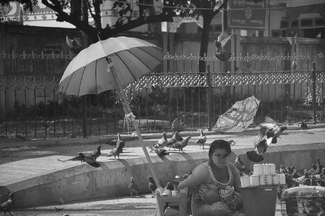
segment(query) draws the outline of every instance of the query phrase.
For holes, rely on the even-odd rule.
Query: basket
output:
[[[282,193],[281,211],[282,215],[287,216],[298,216],[302,215],[311,216],[325,216],[325,187],[317,186],[301,186],[285,189]]]

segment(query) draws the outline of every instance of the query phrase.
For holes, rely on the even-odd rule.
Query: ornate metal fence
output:
[[[232,57],[231,62],[242,61],[242,67],[235,72],[230,73],[214,72],[221,69],[218,61],[215,67],[214,57],[205,59],[211,66],[212,72],[187,72],[187,68],[193,69],[192,65],[197,64],[198,60],[194,55],[190,59],[183,55],[176,58],[166,59],[170,64],[174,64],[176,72],[148,74],[137,81],[124,87],[132,109],[143,133],[152,132],[170,131],[172,122],[176,118],[182,118],[186,123],[184,130],[196,130],[200,128],[212,128],[219,116],[229,109],[236,101],[241,100],[253,95],[261,101],[259,109],[254,120],[256,124],[264,120],[265,114],[282,123],[293,124],[305,120],[313,122],[324,122],[324,63],[317,72],[315,66],[302,70],[285,71],[276,69],[297,60],[300,65],[311,65],[311,56],[292,57],[288,56],[274,57],[255,55]],[[57,93],[58,84],[62,74],[72,56],[60,54],[18,55],[14,53],[0,55],[5,60],[3,65],[6,72],[0,76],[0,137],[8,139],[40,139],[66,137],[91,136],[99,136],[113,134],[118,132],[131,133],[132,129],[124,119],[123,109],[114,91],[110,91],[97,95],[88,95],[81,98],[69,97],[63,97]],[[253,68],[260,68],[265,62],[274,70],[258,72]],[[42,73],[41,67],[34,67],[36,61],[41,61],[46,72]],[[153,86],[159,87],[159,91],[155,92]],[[19,67],[10,67],[18,63]],[[39,73],[32,73],[36,68]],[[324,59],[322,55],[318,60]]]
[[[282,123],[293,124],[304,120],[324,122],[324,113],[323,92],[325,79],[323,71],[284,72],[266,72],[246,74],[238,73],[201,73],[153,74],[147,75],[138,81],[127,86],[125,90],[129,98],[131,106],[143,133],[150,132],[170,131],[172,121],[177,117],[183,118],[186,123],[185,130],[196,130],[200,128],[212,128],[219,116],[231,107],[236,101],[241,100],[253,95],[262,102],[255,118],[255,123],[262,122],[266,114]],[[82,129],[82,98],[72,98],[60,97],[56,92],[59,76],[44,77],[34,76],[19,77],[11,76],[0,76],[1,86],[16,86],[16,89],[1,88],[1,101],[6,101],[8,92],[13,91],[16,98],[18,94],[25,95],[24,101],[12,104],[14,111],[1,116],[1,137],[9,139],[31,139],[61,137],[72,137],[83,136]],[[86,105],[86,128],[88,136],[96,136],[114,134],[118,132],[131,133],[132,129],[124,120],[122,107],[114,92],[106,92],[99,95],[88,95],[83,98]],[[35,93],[42,90],[44,98],[52,98],[51,100],[33,101],[32,105],[27,106],[27,92]],[[151,86],[155,84],[161,87],[162,98],[149,97],[152,92]],[[316,96],[314,101],[312,96],[313,88],[313,74],[318,83],[315,87]],[[211,107],[209,111],[209,102]]]

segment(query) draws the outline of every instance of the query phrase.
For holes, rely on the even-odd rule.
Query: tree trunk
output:
[[[204,14],[203,12],[203,30],[201,36],[201,40],[200,51],[199,53],[200,57],[204,57],[207,56],[207,55],[209,40],[210,25],[212,20],[215,15],[214,13],[212,14]],[[200,58],[199,63],[199,72],[206,72],[206,61],[203,59],[202,61]]]

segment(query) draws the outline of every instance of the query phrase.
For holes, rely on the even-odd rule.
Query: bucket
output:
[[[274,216],[275,214],[276,209],[277,191],[277,186],[260,186],[258,187],[242,188],[241,191],[243,202],[243,204],[245,215],[250,216]]]

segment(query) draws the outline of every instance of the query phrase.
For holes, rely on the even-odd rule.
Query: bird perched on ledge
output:
[[[179,153],[182,151],[184,153],[183,149],[187,146],[188,142],[191,137],[192,136],[188,136],[188,137],[181,141],[179,141],[175,143],[168,147],[170,147],[176,149],[180,150],[179,151]]]
[[[202,129],[200,129],[200,135],[198,139],[197,144],[198,144],[200,148],[204,149],[204,146],[207,140],[207,138],[205,134],[204,134]]]
[[[130,192],[130,197],[134,196],[132,195],[135,194],[135,196],[137,196],[139,192],[139,189],[135,183],[133,177],[131,177],[130,180],[128,187],[128,188]]]
[[[81,153],[86,157],[90,157],[94,159],[96,162],[97,158],[101,155],[101,145],[99,145],[95,151],[88,153]],[[83,160],[79,152],[78,156],[76,156],[72,158],[65,160],[58,159],[58,161],[62,162],[73,161],[79,161],[83,162]]]
[[[168,142],[166,132],[163,132],[162,137],[162,138],[157,141],[158,142],[154,144],[153,147],[156,148],[162,148],[166,146]]]
[[[97,161],[96,163],[96,160],[92,157],[82,154],[84,153],[79,153],[79,155],[81,159],[82,162],[85,162],[92,166],[97,168],[101,166]]]
[[[125,146],[125,141],[121,139],[121,135],[119,132],[117,135],[117,139],[114,139],[109,142],[105,142],[105,144],[107,144],[113,146],[114,148],[118,146],[119,144],[121,151],[121,153],[123,153],[123,149]]]
[[[171,145],[179,141],[182,141],[183,139],[180,135],[178,131],[175,131],[173,135],[168,141],[166,145],[166,147],[169,147],[169,149]]]

